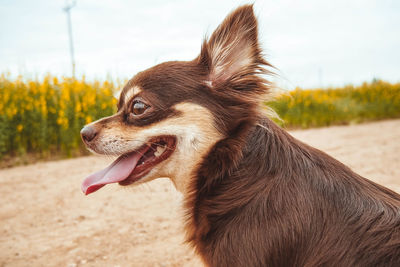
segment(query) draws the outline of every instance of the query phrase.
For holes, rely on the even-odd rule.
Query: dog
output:
[[[205,266],[400,266],[400,195],[355,173],[346,166],[328,155],[295,139],[264,114],[262,103],[272,86],[265,78],[272,66],[263,58],[258,38],[257,22],[252,5],[243,5],[229,14],[210,37],[203,42],[199,56],[191,61],[165,62],[137,74],[125,85],[119,97],[117,113],[87,125],[81,131],[82,138],[88,149],[96,153],[119,156],[110,166],[86,178],[82,185],[83,192],[89,195],[109,183],[118,183],[123,186],[141,184],[160,177],[169,177],[176,187],[184,196],[184,206],[187,213],[186,228],[187,240],[201,257]]]

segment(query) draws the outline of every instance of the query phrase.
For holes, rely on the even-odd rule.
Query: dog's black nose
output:
[[[88,143],[94,139],[97,134],[97,130],[92,126],[87,126],[83,127],[80,133],[82,138],[85,143]]]

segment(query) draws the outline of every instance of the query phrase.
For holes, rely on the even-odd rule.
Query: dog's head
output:
[[[254,120],[258,113],[260,97],[268,91],[268,83],[260,76],[267,73],[264,67],[269,65],[262,57],[257,34],[257,22],[251,5],[239,7],[230,14],[202,46],[200,55],[192,61],[179,61],[162,63],[137,74],[125,86],[121,92],[118,104],[118,111],[115,115],[101,119],[84,127],[81,132],[82,138],[88,148],[95,153],[118,156],[117,160],[105,169],[90,176],[83,182],[82,189],[86,195],[95,191],[106,184],[117,182],[121,185],[137,184],[161,177],[170,177],[179,191],[184,189],[188,180],[193,174],[196,168],[216,142],[228,136],[243,120]]]

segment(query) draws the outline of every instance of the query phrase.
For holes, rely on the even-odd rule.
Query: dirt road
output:
[[[191,250],[184,243],[181,197],[168,180],[162,179],[134,188],[123,188],[116,185],[109,185],[92,195],[84,196],[80,190],[80,183],[87,174],[105,167],[111,160],[92,156],[54,162],[39,163],[33,165],[0,170],[0,266],[168,266],[200,266]],[[327,152],[347,164],[357,172],[400,193],[400,119],[366,124],[294,131],[290,132],[296,137]]]

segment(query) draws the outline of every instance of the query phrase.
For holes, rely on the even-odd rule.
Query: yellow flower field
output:
[[[81,147],[79,132],[82,126],[98,118],[111,114],[115,111],[116,101],[113,97],[116,84],[108,82],[88,82],[83,78],[79,80],[68,78],[57,78],[48,74],[42,81],[26,80],[19,76],[16,80],[10,80],[3,73],[0,77],[0,157],[6,154],[19,155],[29,152],[40,153],[46,155],[53,152],[61,151],[68,155]]]
[[[79,134],[81,127],[94,120],[112,114],[116,109],[116,99],[112,96],[119,86],[114,82],[86,81],[84,77],[80,79],[60,78],[48,75],[42,80],[29,80],[22,77],[11,79],[3,73],[0,77],[0,158],[6,155],[11,157],[32,153],[48,157],[54,154],[72,155],[84,150]],[[358,86],[348,86],[341,88],[310,90],[297,89],[286,94],[282,94],[275,101],[268,103],[278,114],[283,121],[277,121],[287,127],[315,127],[336,124],[343,124],[354,123],[371,120],[400,117],[400,84],[391,84],[380,80]]]
[[[351,85],[340,88],[336,88],[305,90],[299,88],[286,94],[281,95],[273,102],[267,104],[273,108],[279,115],[282,120],[277,122],[289,128],[298,127],[305,128],[327,126],[335,124],[346,124],[400,117],[400,83],[392,84],[380,80],[376,80],[370,83],[364,83],[359,86],[353,86]]]

